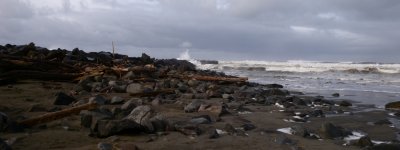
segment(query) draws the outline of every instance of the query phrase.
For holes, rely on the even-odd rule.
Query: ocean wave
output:
[[[246,61],[221,61],[217,64],[209,65],[206,67],[203,66],[199,68],[218,70],[239,70],[256,71],[279,72],[285,72],[308,73],[333,72],[341,72],[354,74],[367,73],[372,73],[379,74],[377,73],[388,74],[400,74],[400,64],[388,64],[366,63],[340,62],[329,62],[307,61],[297,61],[299,60],[282,62],[274,61],[252,61],[248,60]]]

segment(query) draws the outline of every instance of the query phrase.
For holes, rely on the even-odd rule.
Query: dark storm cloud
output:
[[[122,53],[137,55],[143,51],[158,57],[175,57],[186,48],[191,49],[192,54],[198,58],[221,59],[256,59],[279,60],[293,59],[375,61],[397,61],[396,55],[400,54],[398,49],[400,45],[397,41],[400,37],[400,1],[396,0],[269,0],[201,0],[94,0],[64,0],[60,1],[44,0],[1,0],[0,5],[0,44],[10,43],[23,44],[33,41],[39,45],[53,48],[60,47],[71,49],[75,47],[90,50],[110,50],[111,41],[115,41],[117,47]]]

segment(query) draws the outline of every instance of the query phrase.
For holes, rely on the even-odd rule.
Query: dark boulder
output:
[[[163,60],[158,60],[155,62],[155,66],[160,67],[164,66],[168,66],[171,69],[176,70],[180,72],[190,71],[194,71],[196,70],[196,66],[188,61],[184,60],[170,59],[165,59]]]
[[[123,98],[118,96],[113,96],[115,97],[112,97],[110,104],[119,104],[123,103],[124,99]]]
[[[265,86],[268,88],[283,88],[283,85],[277,84],[266,84]]]
[[[226,125],[225,123],[224,131],[225,131],[230,135],[235,135],[237,133],[237,129],[236,131],[235,126],[234,128],[231,124],[227,123]]]
[[[395,101],[397,102],[391,102],[386,104],[385,107],[387,109],[400,109],[400,101]]]
[[[104,97],[100,95],[95,95],[97,96],[91,97],[89,99],[89,103],[95,103],[99,105],[103,105],[107,103],[108,101],[108,100],[104,98]]]
[[[143,64],[150,64],[154,63],[154,59],[153,59],[148,55],[144,53],[142,53],[141,59],[140,59]]]
[[[351,132],[347,130],[342,127],[333,125],[332,123],[324,123],[319,130],[319,134],[322,138],[329,139],[333,139],[345,137],[352,134]]]
[[[121,107],[122,110],[125,111],[129,111],[129,114],[137,105],[137,101],[139,101],[142,99],[138,99],[132,98],[134,99],[131,99],[123,104]]]
[[[56,105],[68,105],[75,101],[76,99],[73,97],[66,94],[62,92],[58,92],[55,96],[56,96],[54,101],[53,104]]]
[[[307,130],[304,126],[300,125],[296,125],[291,127],[292,131],[292,134],[303,137],[307,137],[311,135],[310,134],[308,130],[308,128]]]
[[[100,120],[98,121],[96,130],[97,132],[97,137],[103,138],[107,137],[121,133],[127,134],[128,133],[134,133],[132,134],[138,133],[145,132],[147,131],[144,127],[132,120],[124,119],[122,120]]]
[[[146,105],[141,105],[143,106],[139,106],[132,110],[132,111],[129,115],[124,118],[126,120],[130,120],[135,122],[144,127],[148,132],[161,131],[165,131],[168,125],[167,121],[164,118],[164,117],[156,113],[151,107]]]
[[[333,93],[332,96],[335,97],[340,97],[340,94],[338,93]]]
[[[256,128],[256,126],[250,123],[246,123],[241,126],[245,132],[246,131],[252,130]]]
[[[325,115],[323,111],[324,110],[318,109],[314,110],[313,110],[309,112],[308,111],[308,115],[311,117],[325,117]]]
[[[370,138],[368,136],[364,136],[362,137],[358,140],[357,141],[357,142],[353,144],[360,147],[369,147],[374,145]]]
[[[353,104],[348,101],[344,100],[339,102],[339,106],[347,107],[352,106],[352,105]]]
[[[217,131],[216,129],[213,129],[209,131],[209,139],[215,139],[220,137],[220,136]]]

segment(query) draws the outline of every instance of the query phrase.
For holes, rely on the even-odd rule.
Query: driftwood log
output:
[[[201,81],[218,81],[235,82],[245,82],[249,79],[246,77],[226,77],[210,76],[194,76],[192,77],[188,77],[190,78]]]
[[[77,114],[82,110],[91,110],[96,108],[98,104],[94,103],[90,103],[66,109],[60,111],[48,113],[32,118],[19,122],[19,124],[23,125],[24,126],[32,126],[43,123],[49,122],[55,120],[56,120],[72,115]]]
[[[135,94],[131,93],[130,96],[137,97],[143,97],[156,96],[160,94],[171,94],[175,93],[175,90],[171,89],[164,89],[166,90],[162,90],[150,92],[137,93]]]
[[[11,71],[1,74],[0,73],[0,78],[16,80],[27,79],[45,80],[58,81],[71,81],[77,78],[82,75],[75,73],[62,73],[44,72],[40,71],[22,70],[13,70],[15,71]]]
[[[0,56],[0,68],[1,68],[5,71],[20,70],[24,70],[45,71],[50,71],[67,72],[71,73],[76,72],[74,73],[79,72],[79,69],[73,66],[66,64],[67,63],[49,61],[45,60],[36,60],[24,58],[16,57],[17,58],[10,57]]]

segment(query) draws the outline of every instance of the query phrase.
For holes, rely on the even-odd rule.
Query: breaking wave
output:
[[[357,73],[375,73],[396,74],[400,74],[400,64],[394,64],[368,63],[364,63],[342,62],[328,62],[306,61],[302,61],[296,60],[294,61],[286,61],[282,62],[274,61],[219,61],[219,64],[210,65],[206,66],[202,66],[201,68],[215,70],[238,70],[257,71],[280,72],[310,73],[311,72],[334,72]]]

